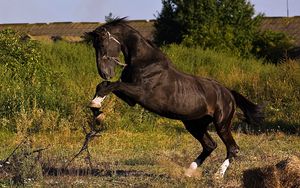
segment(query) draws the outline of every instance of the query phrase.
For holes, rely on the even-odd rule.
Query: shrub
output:
[[[0,31],[0,47],[1,45],[0,54],[0,62],[2,66],[4,65],[7,70],[10,70],[18,74],[11,75],[16,79],[20,78],[19,79],[28,81],[30,83],[34,82],[34,79],[37,67],[40,65],[40,53],[38,43],[34,41],[30,40],[24,40],[21,35],[11,29],[7,29]]]
[[[293,46],[289,37],[283,33],[279,32],[274,32],[268,31],[262,32],[258,29],[262,19],[260,14],[256,15],[253,6],[249,1],[243,0],[215,0],[201,1],[195,0],[191,1],[163,0],[163,7],[161,11],[158,15],[155,24],[154,42],[159,46],[172,43],[183,44],[190,47],[199,46],[204,49],[213,49],[213,50],[229,52],[238,56],[247,57],[255,56],[259,58],[264,58],[270,62],[276,63],[281,60],[286,59],[287,53]]]
[[[1,95],[0,100],[0,115],[12,115],[20,110],[22,106],[27,108],[28,107],[34,105],[36,96],[37,96],[37,91],[42,84],[43,78],[46,74],[46,69],[42,66],[41,59],[40,46],[36,41],[28,40],[24,40],[21,34],[9,29],[0,31],[0,70],[2,74],[0,88]]]
[[[282,62],[288,58],[288,51],[293,47],[293,43],[291,39],[284,33],[280,32],[269,31],[265,31],[258,34],[253,43],[253,47],[252,52],[256,57],[261,58],[265,58],[267,61],[275,63],[282,61]]]

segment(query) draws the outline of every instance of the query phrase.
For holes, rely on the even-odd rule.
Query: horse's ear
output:
[[[87,43],[88,43],[92,44],[95,38],[96,38],[96,34],[93,30],[92,32],[84,32],[83,36],[81,37],[83,40],[84,41]]]
[[[85,36],[89,37],[93,37],[93,38],[97,36],[97,33],[93,31],[89,32],[85,32],[84,35]]]

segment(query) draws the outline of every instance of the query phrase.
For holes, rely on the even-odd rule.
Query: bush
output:
[[[7,71],[12,71],[13,74],[11,78],[15,79],[25,80],[33,84],[36,71],[40,64],[40,57],[41,57],[38,44],[37,42],[30,40],[24,40],[21,35],[10,29],[0,31],[0,47],[1,45],[0,54],[0,61],[1,65],[6,67]]]
[[[267,61],[275,63],[284,59],[287,55],[287,51],[293,47],[292,43],[288,36],[283,33],[270,31],[262,32],[258,29],[262,19],[262,15],[255,16],[255,12],[253,6],[249,1],[243,0],[215,0],[201,1],[195,0],[191,1],[163,0],[163,7],[161,11],[158,15],[155,24],[154,42],[159,46],[172,43],[181,44],[190,47],[199,46],[204,49],[211,49],[219,51],[228,52],[235,55],[248,58],[254,55],[259,58],[265,58]]]
[[[282,62],[288,58],[288,52],[292,47],[293,49],[293,43],[291,39],[284,33],[280,32],[268,31],[264,31],[264,32],[257,34],[253,43],[253,47],[252,52],[256,57],[260,58],[264,58],[268,61],[274,63]]]
[[[37,91],[43,84],[43,77],[46,76],[46,69],[42,66],[41,59],[40,47],[38,43],[34,41],[30,40],[26,40],[22,38],[21,34],[9,29],[0,31],[0,70],[2,74],[1,76],[0,89],[1,94],[0,101],[0,116],[7,115],[12,115],[17,112],[23,107],[27,108],[28,107],[34,105],[37,95]]]

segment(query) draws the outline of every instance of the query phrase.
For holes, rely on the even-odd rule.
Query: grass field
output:
[[[32,186],[90,187],[100,186],[135,187],[241,187],[243,183],[243,171],[250,168],[259,167],[275,163],[292,155],[300,157],[300,102],[300,75],[299,62],[290,61],[277,66],[253,59],[239,59],[230,55],[202,49],[191,49],[176,45],[162,48],[179,69],[195,75],[213,78],[227,86],[240,92],[253,101],[259,103],[266,102],[266,122],[259,127],[250,127],[235,119],[234,124],[234,136],[241,150],[238,158],[232,163],[223,181],[216,181],[213,176],[225,157],[225,148],[215,133],[212,125],[211,133],[218,143],[218,147],[198,171],[198,176],[193,178],[184,177],[184,170],[202,150],[199,143],[188,134],[180,122],[166,119],[150,113],[138,106],[131,108],[111,95],[105,102],[103,110],[106,116],[104,130],[101,135],[91,142],[90,149],[95,172],[88,171],[88,165],[85,158],[85,153],[72,163],[68,172],[60,170],[63,166],[80,148],[85,136],[82,130],[82,125],[87,125],[91,117],[90,111],[86,107],[93,95],[95,87],[101,80],[97,74],[93,48],[84,44],[59,42],[57,43],[41,43],[40,48],[41,52],[40,67],[31,78],[30,83],[22,77],[22,72],[26,71],[27,67],[20,67],[15,73],[20,77],[15,76],[0,63],[0,70],[4,73],[0,80],[0,147],[0,159],[5,159],[22,140],[28,134],[30,139],[30,149],[47,148],[39,157],[44,166],[53,167],[41,180],[27,183]],[[0,186],[12,186],[11,176],[0,173]]]
[[[197,177],[189,178],[184,177],[184,170],[200,151],[200,145],[179,125],[172,125],[177,128],[166,131],[161,131],[159,126],[156,130],[142,133],[122,130],[114,131],[107,131],[100,137],[96,139],[91,143],[90,148],[94,169],[99,170],[93,173],[86,171],[89,166],[85,161],[86,152],[69,166],[70,172],[59,172],[60,168],[80,149],[84,135],[77,132],[73,132],[66,130],[59,133],[40,134],[36,135],[32,138],[34,143],[33,148],[45,147],[50,145],[46,152],[43,152],[42,161],[47,166],[55,167],[56,171],[49,174],[41,181],[33,183],[33,185],[50,186],[59,186],[63,187],[72,185],[78,187],[111,186],[168,187],[241,187],[243,183],[243,174],[244,170],[267,165],[271,165],[292,155],[300,157],[300,140],[298,136],[288,135],[277,133],[250,135],[236,132],[234,136],[241,149],[239,156],[230,166],[223,181],[215,181],[214,174],[224,159],[226,153],[225,148],[216,134],[212,132],[213,137],[217,141],[219,146],[198,171]],[[12,135],[1,143],[1,148],[6,148],[6,154],[12,150],[20,141],[21,138],[16,135]],[[3,180],[3,184],[8,182]]]

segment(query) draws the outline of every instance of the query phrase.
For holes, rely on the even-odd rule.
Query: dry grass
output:
[[[198,170],[198,176],[191,178],[184,177],[184,170],[188,167],[190,163],[199,153],[201,149],[199,143],[187,133],[165,132],[158,129],[142,133],[121,130],[105,131],[101,137],[97,138],[91,143],[90,148],[94,168],[102,172],[96,175],[88,174],[84,176],[79,174],[79,170],[88,169],[84,154],[72,163],[71,167],[76,171],[73,175],[65,174],[61,174],[61,176],[45,176],[44,180],[34,183],[35,185],[48,186],[66,186],[71,185],[76,187],[95,186],[125,186],[178,187],[241,187],[243,184],[243,175],[245,170],[256,168],[263,168],[267,165],[273,165],[275,161],[280,161],[292,155],[300,157],[300,137],[275,133],[269,134],[251,135],[247,135],[240,133],[235,133],[235,137],[241,149],[239,157],[231,164],[223,181],[221,182],[215,180],[213,176],[223,161],[226,153],[225,148],[216,134],[212,131],[212,135],[218,143],[219,147],[217,149]],[[72,131],[66,129],[59,132],[54,132],[46,134],[37,134],[32,137],[33,147],[38,147],[42,148],[50,145],[49,149],[43,153],[42,160],[46,165],[58,168],[61,168],[80,148],[84,135],[77,131]],[[17,142],[22,137],[18,135],[13,135],[4,142],[10,143],[11,149]],[[287,162],[283,169],[293,173],[291,166],[292,162]],[[8,155],[9,151],[1,147],[2,156]],[[275,169],[274,166],[269,169]]]

